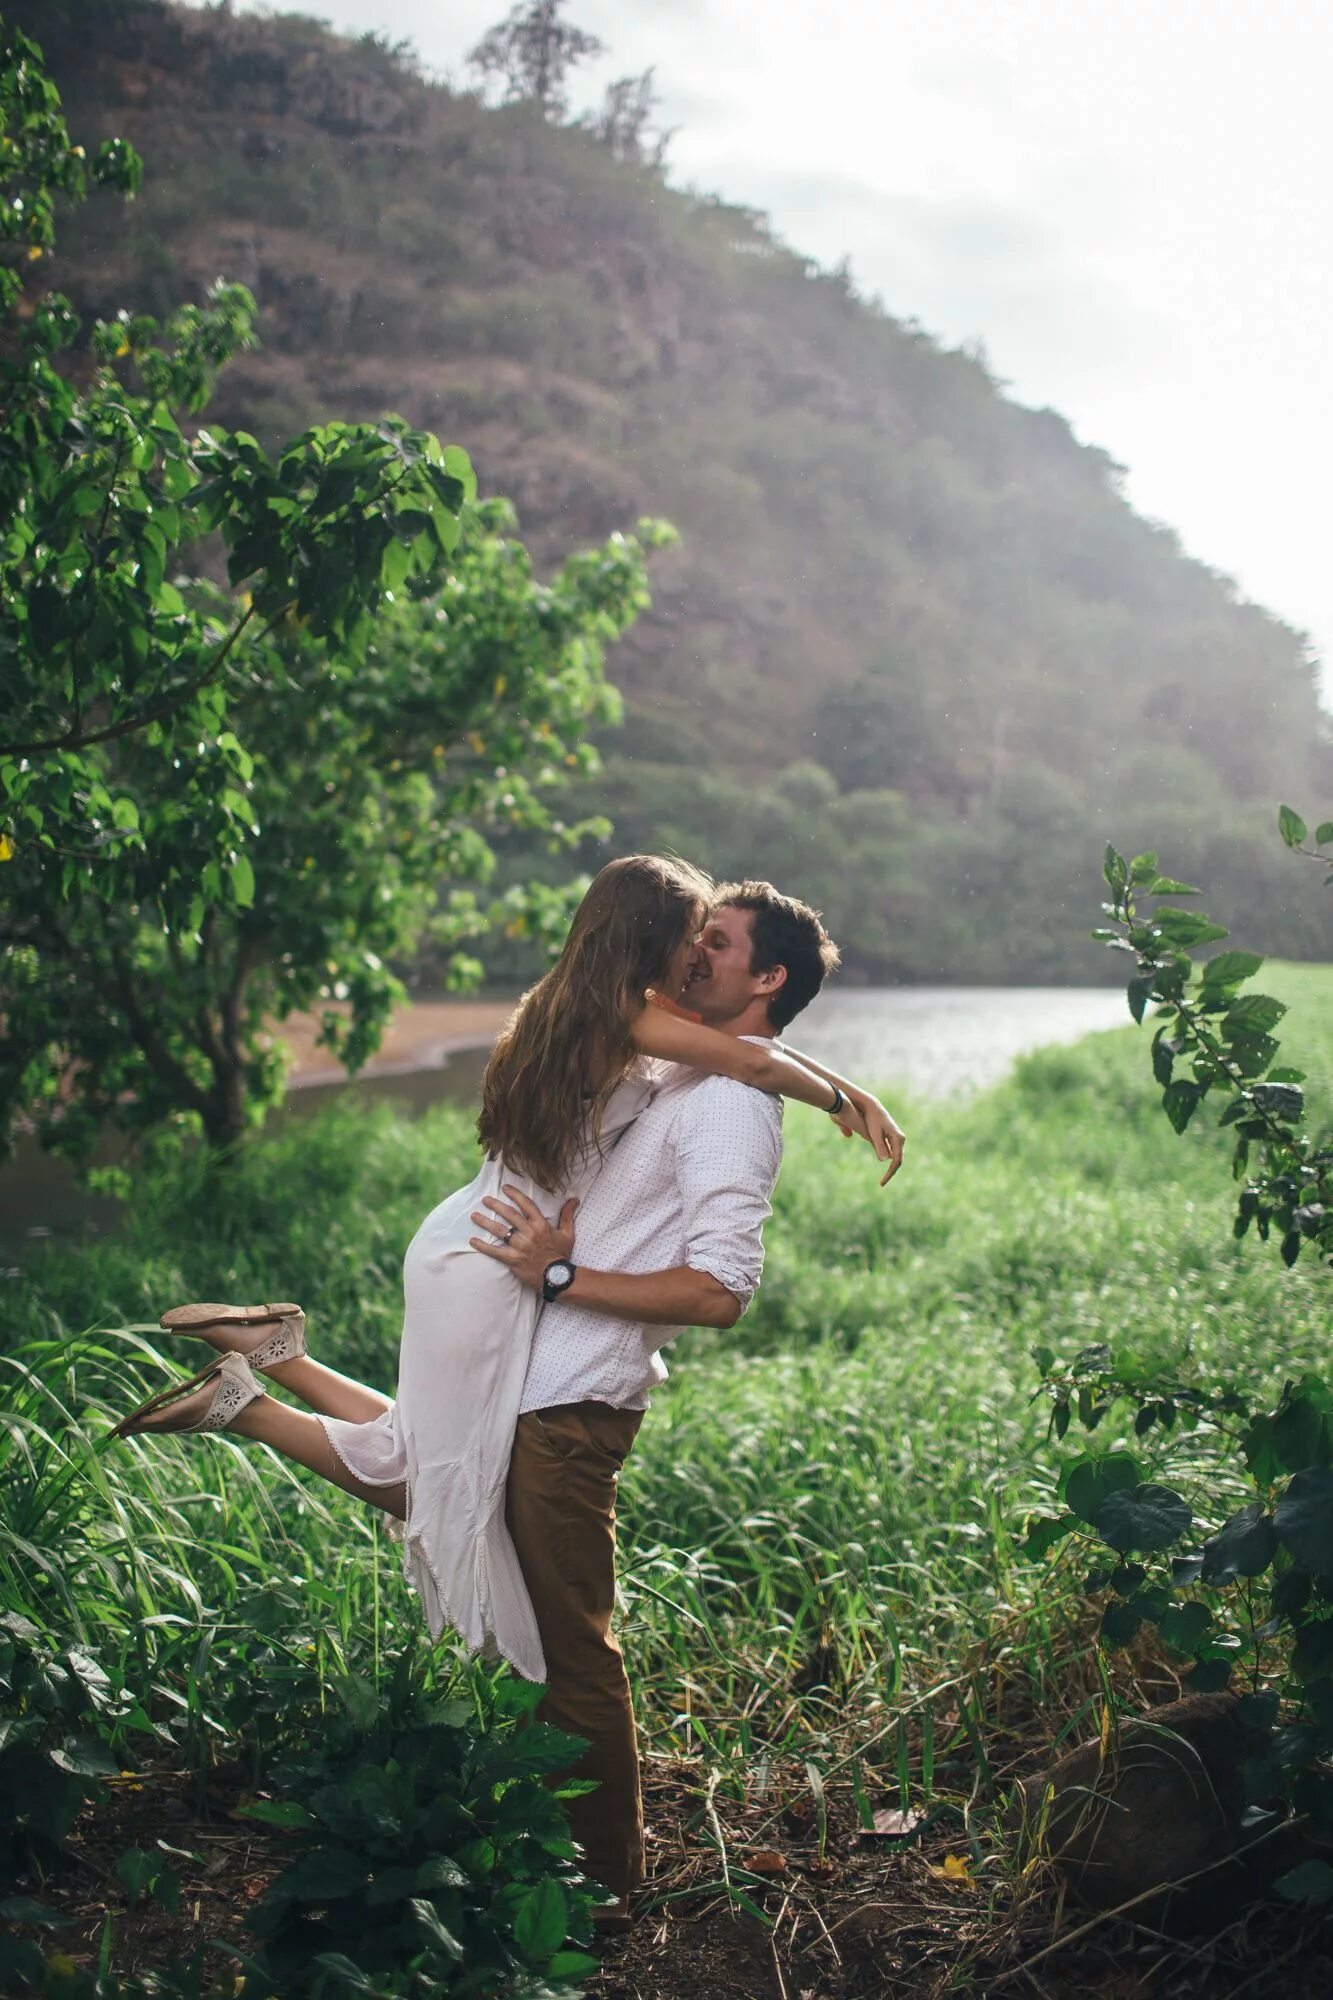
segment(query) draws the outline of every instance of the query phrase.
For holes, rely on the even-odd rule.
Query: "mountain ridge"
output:
[[[426,81],[382,42],[339,37],[304,16],[233,16],[135,0],[111,18],[84,0],[8,10],[42,42],[80,137],[122,132],[146,157],[145,193],[129,212],[95,204],[63,225],[52,277],[84,311],[163,310],[224,274],[256,292],[262,345],[225,371],[209,415],[275,442],[317,420],[399,412],[469,449],[485,487],[510,494],[539,562],[656,512],[675,521],[683,543],[656,567],[655,606],[611,658],[628,720],[603,740],[606,776],[581,802],[610,810],[620,846],[678,844],[727,875],[762,869],[828,909],[855,967],[880,977],[1099,977],[1110,972],[1085,935],[1096,915],[1101,841],[1159,846],[1175,873],[1197,873],[1237,931],[1293,957],[1327,952],[1326,917],[1265,833],[1278,797],[1330,789],[1333,736],[1301,638],[1128,506],[1111,455],[1077,441],[1062,416],[1009,401],[976,356],[945,349],[782,244],[752,210],[677,190],[650,169],[619,162],[592,135]]]

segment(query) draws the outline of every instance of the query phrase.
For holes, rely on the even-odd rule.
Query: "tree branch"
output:
[[[237,623],[210,664],[191,682],[171,696],[132,717],[100,730],[80,735],[76,727],[60,738],[17,744],[0,744],[0,756],[31,756],[55,751],[76,749],[121,737],[164,717],[188,700],[217,674],[235,642],[255,613],[253,603]],[[291,606],[285,604],[269,623],[260,637],[262,641]]]
[[[162,1047],[142,1009],[121,952],[113,948],[111,957],[117,994],[128,1019],[134,1039],[154,1073],[193,1109],[203,1116],[208,1109],[208,1098],[181,1064]]]

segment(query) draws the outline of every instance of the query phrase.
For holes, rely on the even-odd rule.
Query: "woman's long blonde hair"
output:
[[[484,1075],[478,1133],[487,1154],[551,1191],[563,1189],[586,1130],[596,1131],[611,1093],[626,1074],[636,1054],[630,1029],[650,990],[659,988],[676,949],[701,926],[712,894],[710,878],[683,861],[639,855],[611,862],[598,873],[582,900],[557,964],[524,997],[497,1041]]]

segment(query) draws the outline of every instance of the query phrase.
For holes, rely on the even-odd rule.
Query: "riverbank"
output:
[[[418,1073],[440,1067],[451,1053],[489,1047],[515,1006],[515,999],[454,999],[416,1000],[396,1009],[378,1052],[360,1074],[367,1079]],[[348,1013],[346,1005],[332,1002],[328,1009],[290,1016],[276,1031],[276,1037],[292,1051],[293,1064],[288,1081],[293,1088],[344,1082],[347,1074],[319,1040],[324,1012]]]
[[[796,1046],[869,1084],[891,1084],[933,1099],[977,1091],[1000,1081],[1018,1057],[1038,1047],[1074,1042],[1093,1030],[1122,1025],[1128,1016],[1123,991],[1118,988],[909,986],[855,987],[834,982],[804,1011],[790,1033]],[[441,996],[411,1001],[395,1011],[380,1051],[360,1074],[366,1081],[410,1075],[424,1077],[444,1067],[450,1054],[487,1049],[512,1010],[517,998],[458,999]],[[341,1085],[346,1075],[319,1041],[322,1010],[292,1017],[276,1031],[294,1052],[293,1086]]]

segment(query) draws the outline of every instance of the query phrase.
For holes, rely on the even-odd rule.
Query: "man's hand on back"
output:
[[[730,1328],[742,1314],[742,1302],[708,1271],[684,1265],[646,1274],[600,1272],[579,1265],[572,1286],[560,1296],[565,1302],[613,1317],[676,1328],[686,1324]],[[505,1185],[501,1197],[484,1196],[482,1209],[472,1212],[472,1219],[488,1234],[470,1239],[473,1248],[510,1268],[522,1283],[540,1293],[546,1268],[556,1260],[572,1261],[574,1242],[573,1217],[579,1202],[572,1198],[564,1204],[558,1225],[552,1226],[533,1203],[518,1190]]]
[[[576,1197],[565,1201],[558,1224],[552,1225],[534,1203],[518,1190],[507,1185],[501,1190],[505,1200],[495,1196],[484,1197],[482,1210],[472,1212],[471,1220],[489,1233],[485,1238],[470,1238],[472,1248],[508,1265],[522,1283],[540,1293],[545,1271],[554,1260],[571,1260],[574,1244],[574,1214],[579,1204]]]

